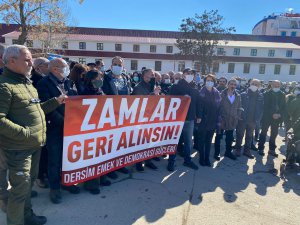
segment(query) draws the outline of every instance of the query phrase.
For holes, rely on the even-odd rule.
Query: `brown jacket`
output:
[[[226,89],[222,91],[221,96],[222,97],[220,109],[221,119],[221,129],[226,130],[231,130],[236,129],[241,113],[241,96],[235,90],[235,98],[233,103],[231,104],[230,100],[228,99],[227,92],[228,89]]]

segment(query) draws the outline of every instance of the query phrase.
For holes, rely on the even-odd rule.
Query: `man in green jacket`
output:
[[[32,57],[30,52],[25,46],[17,45],[8,46],[3,55],[4,71],[0,78],[0,148],[5,157],[9,172],[9,181],[11,185],[8,198],[7,211],[7,225],[41,225],[46,223],[46,217],[35,215],[32,210],[30,195],[32,185],[37,176],[40,151],[46,140],[46,129],[45,114],[52,111],[66,100],[64,95],[51,99],[44,103],[40,103],[37,92],[29,79],[32,67]]]

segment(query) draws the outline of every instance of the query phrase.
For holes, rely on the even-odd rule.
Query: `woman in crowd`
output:
[[[136,70],[132,75],[132,85],[131,83],[132,87],[133,89],[141,80],[141,76]]]
[[[80,64],[76,64],[72,69],[69,76],[70,80],[72,80],[74,83],[76,87],[78,94],[81,95],[83,94],[84,86],[84,76],[88,70],[88,68],[84,65]]]
[[[210,167],[211,165],[209,158],[212,140],[215,130],[220,131],[220,114],[219,116],[221,97],[219,91],[214,87],[216,83],[216,79],[214,75],[209,74],[205,77],[204,81],[205,85],[200,91],[201,116],[201,121],[197,129],[196,136],[198,140],[197,149],[199,152],[199,158],[200,156],[199,162],[201,166],[206,166]]]

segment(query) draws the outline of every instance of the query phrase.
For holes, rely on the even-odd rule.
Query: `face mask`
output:
[[[174,80],[174,84],[178,84],[179,80]]]
[[[294,93],[295,95],[299,95],[300,94],[300,90],[295,90]]]
[[[106,70],[104,66],[103,65],[100,69],[101,72],[105,72]]]
[[[135,76],[134,75],[133,79],[136,83],[137,82],[139,81],[139,77]]]
[[[285,92],[289,92],[289,89],[287,88],[286,87]]]
[[[195,80],[197,84],[198,82],[198,85],[201,81],[201,79],[200,75],[196,75],[196,79]]]
[[[97,89],[101,88],[103,84],[103,82],[100,78],[100,80],[93,80],[92,83],[93,87]]]
[[[185,79],[188,83],[191,83],[193,81],[194,77],[193,75],[187,75],[186,74]]]
[[[256,92],[258,89],[258,87],[254,85],[250,85],[249,89],[253,92]]]
[[[214,82],[212,81],[207,81],[205,85],[206,85],[206,87],[212,88],[214,86]]]
[[[119,66],[112,66],[112,72],[114,75],[118,75],[117,76],[122,74],[123,68]]]
[[[68,67],[64,67],[63,70],[63,77],[66,78],[67,78],[68,74],[69,76],[70,71]]]
[[[166,84],[170,84],[170,82],[171,84],[170,79],[165,79],[164,82]]]
[[[280,88],[274,88],[272,89],[275,93],[280,91]]]

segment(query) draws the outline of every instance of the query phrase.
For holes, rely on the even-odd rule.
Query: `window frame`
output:
[[[257,56],[258,50],[256,49],[251,49],[250,54],[250,56]]]
[[[136,71],[138,70],[138,60],[131,60],[130,66],[131,68],[131,70]]]
[[[266,70],[266,64],[259,64],[259,74],[265,74]],[[261,72],[261,68],[264,68],[263,71],[263,73]],[[264,67],[262,67],[262,66],[263,66]]]
[[[116,43],[115,46],[115,51],[119,51],[118,52],[122,51],[122,44],[118,43]],[[120,50],[118,50],[118,47],[120,47]]]
[[[155,61],[155,65],[154,68],[155,66],[155,71],[162,71],[162,61]]]
[[[228,73],[234,73],[235,69],[235,63],[228,63]]]
[[[277,64],[275,64],[274,69],[274,75],[280,75],[281,71],[281,65]]]
[[[104,44],[100,42],[99,41],[96,45],[97,50],[100,51],[104,50]]]
[[[86,42],[79,42],[79,49],[82,50],[86,50]]]

